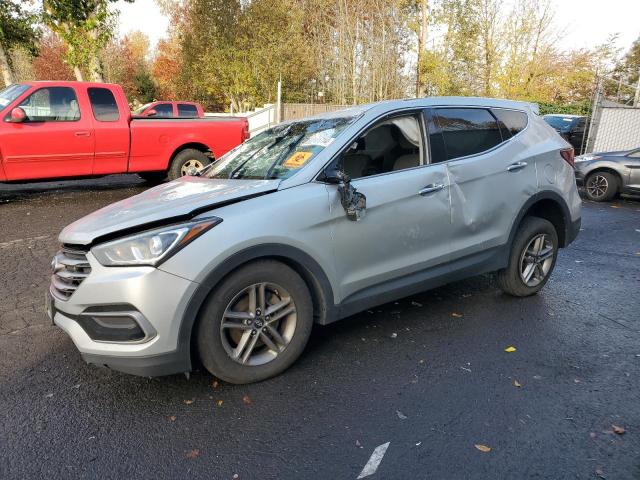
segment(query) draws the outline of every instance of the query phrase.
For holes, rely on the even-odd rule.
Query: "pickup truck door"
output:
[[[94,142],[92,124],[87,111],[86,100],[70,87],[49,86],[36,89],[16,105],[23,109],[28,117],[21,123],[5,123],[2,130],[1,151],[4,168],[7,180],[18,180],[91,175],[93,166]]]
[[[129,146],[129,114],[121,110],[127,108],[124,98],[119,104],[116,99],[116,92],[107,87],[88,87],[87,92],[94,126],[95,146],[95,157],[93,165],[93,174],[100,174],[123,173],[127,171]]]

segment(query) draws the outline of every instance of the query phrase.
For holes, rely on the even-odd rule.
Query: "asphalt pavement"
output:
[[[140,192],[148,186],[133,175],[91,180],[0,186],[0,479],[59,478],[353,479],[374,469],[371,479],[590,479],[640,479],[640,201],[628,198],[607,204],[583,203],[583,228],[576,242],[561,252],[552,279],[538,296],[519,300],[501,294],[489,276],[476,277],[369,310],[327,327],[316,327],[305,353],[291,369],[278,377],[258,384],[238,386],[218,382],[205,372],[149,379],[131,376],[84,364],[70,339],[46,319],[43,304],[49,281],[49,262],[58,248],[56,236],[64,225],[102,206]]]

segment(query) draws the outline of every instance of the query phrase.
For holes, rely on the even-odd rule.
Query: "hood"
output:
[[[266,193],[277,190],[280,180],[228,180],[208,179],[197,177],[184,177],[177,180],[154,187],[139,194],[109,205],[86,216],[67,226],[60,234],[59,239],[62,243],[86,245],[101,237],[147,224],[157,224],[174,219],[187,218],[230,201],[236,201],[243,198]]]

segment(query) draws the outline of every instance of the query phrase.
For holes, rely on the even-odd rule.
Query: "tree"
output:
[[[0,72],[5,85],[9,85],[15,81],[10,54],[11,50],[16,47],[21,47],[33,55],[36,50],[36,43],[38,36],[38,31],[35,25],[35,15],[29,12],[24,8],[23,4],[17,3],[13,0],[0,0]]]
[[[45,22],[67,45],[65,59],[72,68],[77,79],[84,80],[83,71],[87,73],[89,78],[94,81],[102,82],[102,67],[99,60],[99,55],[101,51],[112,37],[117,15],[109,10],[108,4],[117,0],[43,0],[44,12],[43,17]],[[130,2],[134,0],[124,0]]]
[[[66,57],[67,47],[59,37],[49,30],[45,30],[38,45],[38,56],[33,59],[33,75],[36,80],[74,80],[74,73],[70,66],[62,60]]]

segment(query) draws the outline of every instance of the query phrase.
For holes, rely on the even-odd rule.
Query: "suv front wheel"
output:
[[[271,260],[263,260],[246,265],[231,274],[210,294],[200,318],[197,333],[197,344],[202,363],[209,372],[221,379],[231,383],[240,384],[256,382],[275,376],[289,367],[300,355],[304,349],[311,332],[313,321],[313,311],[311,297],[304,281],[294,270],[279,262]]]
[[[554,225],[547,220],[537,217],[526,217],[520,226],[513,242],[507,268],[499,271],[497,275],[497,284],[505,293],[519,297],[534,295],[546,284],[555,266],[558,249],[558,237]]]

